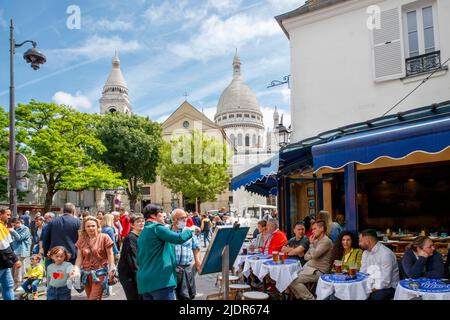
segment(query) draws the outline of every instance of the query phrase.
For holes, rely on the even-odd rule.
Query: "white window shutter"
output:
[[[405,75],[405,62],[402,38],[401,33],[401,21],[399,8],[393,8],[393,9],[382,11],[380,15],[380,29],[373,29],[372,35],[373,41],[373,53],[374,77],[375,81],[382,81],[401,78]]]

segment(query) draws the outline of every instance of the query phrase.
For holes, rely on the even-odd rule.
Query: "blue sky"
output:
[[[266,89],[272,80],[279,80],[290,73],[289,42],[273,17],[303,5],[304,0],[179,0],[163,1],[141,0],[110,0],[106,1],[78,0],[34,0],[32,5],[28,0],[0,0],[0,104],[7,109],[9,96],[9,27],[9,19],[14,18],[16,43],[32,38],[47,56],[48,62],[37,71],[33,71],[21,57],[28,47],[17,48],[15,60],[16,76],[16,103],[27,103],[32,99],[70,104],[84,112],[99,112],[99,100],[102,88],[109,74],[115,49],[119,51],[122,71],[129,87],[129,95],[134,114],[147,115],[153,120],[162,121],[181,104],[187,91],[188,101],[211,118],[214,114],[220,95],[232,78],[232,61],[235,49],[238,48],[242,64],[242,74],[244,79],[257,95],[267,124],[271,124],[272,113],[275,105],[280,109],[286,123],[290,123],[289,101],[290,95],[287,85]],[[81,11],[81,28],[72,30],[67,27],[67,7],[77,5]]]

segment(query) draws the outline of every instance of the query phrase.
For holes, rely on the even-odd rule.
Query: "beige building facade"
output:
[[[194,130],[202,131],[206,135],[215,137],[221,139],[230,145],[225,133],[222,128],[212,121],[188,102],[184,101],[162,124],[163,134],[163,139],[169,141],[177,135],[190,133]],[[143,186],[142,207],[150,203],[162,204],[167,213],[178,207],[182,207],[189,211],[195,211],[195,204],[186,202],[181,193],[175,193],[171,190],[163,185],[158,176],[156,182],[152,184]],[[218,209],[224,207],[228,210],[232,195],[230,191],[226,190],[217,196],[217,200],[213,202],[206,202],[200,204],[199,212]]]

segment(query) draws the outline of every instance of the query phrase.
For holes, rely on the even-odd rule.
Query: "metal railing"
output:
[[[406,76],[409,76],[429,72],[441,68],[441,56],[440,51],[433,52],[421,55],[406,59]]]

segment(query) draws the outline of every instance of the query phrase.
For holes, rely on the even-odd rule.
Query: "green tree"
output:
[[[135,210],[135,206],[138,199],[141,195],[141,190],[140,185],[155,182],[156,178],[156,171],[160,156],[160,150],[162,143],[162,130],[160,124],[152,121],[147,118],[135,115],[130,116],[118,113],[102,116],[97,125],[97,135],[107,150],[103,153],[97,155],[98,159],[109,165],[114,170],[121,173],[123,178],[127,179],[129,185],[126,189],[131,209]]]
[[[7,186],[8,180],[6,166],[8,146],[9,139],[8,136],[8,124],[9,122],[8,117],[8,113],[0,105],[0,201],[4,201],[8,199],[7,190]]]
[[[185,198],[195,199],[197,211],[200,209],[200,203],[210,201],[215,201],[220,193],[228,188],[230,180],[230,175],[228,171],[229,163],[230,151],[223,139],[219,139],[214,137],[210,137],[199,131],[193,131],[192,133],[175,138],[169,142],[165,142],[162,149],[161,161],[159,172],[162,183],[174,192],[181,192]]]
[[[79,112],[70,107],[49,103],[41,103],[33,100],[28,104],[19,104],[16,110],[17,126],[17,139],[20,143],[20,150],[28,157],[31,173],[42,175],[47,189],[44,207],[44,211],[50,210],[53,197],[59,190],[74,190],[79,191],[100,188],[113,188],[126,185],[126,181],[120,178],[120,173],[115,173],[106,165],[92,158],[90,154],[94,152],[100,154],[107,150],[95,134],[94,129],[98,116]]]

